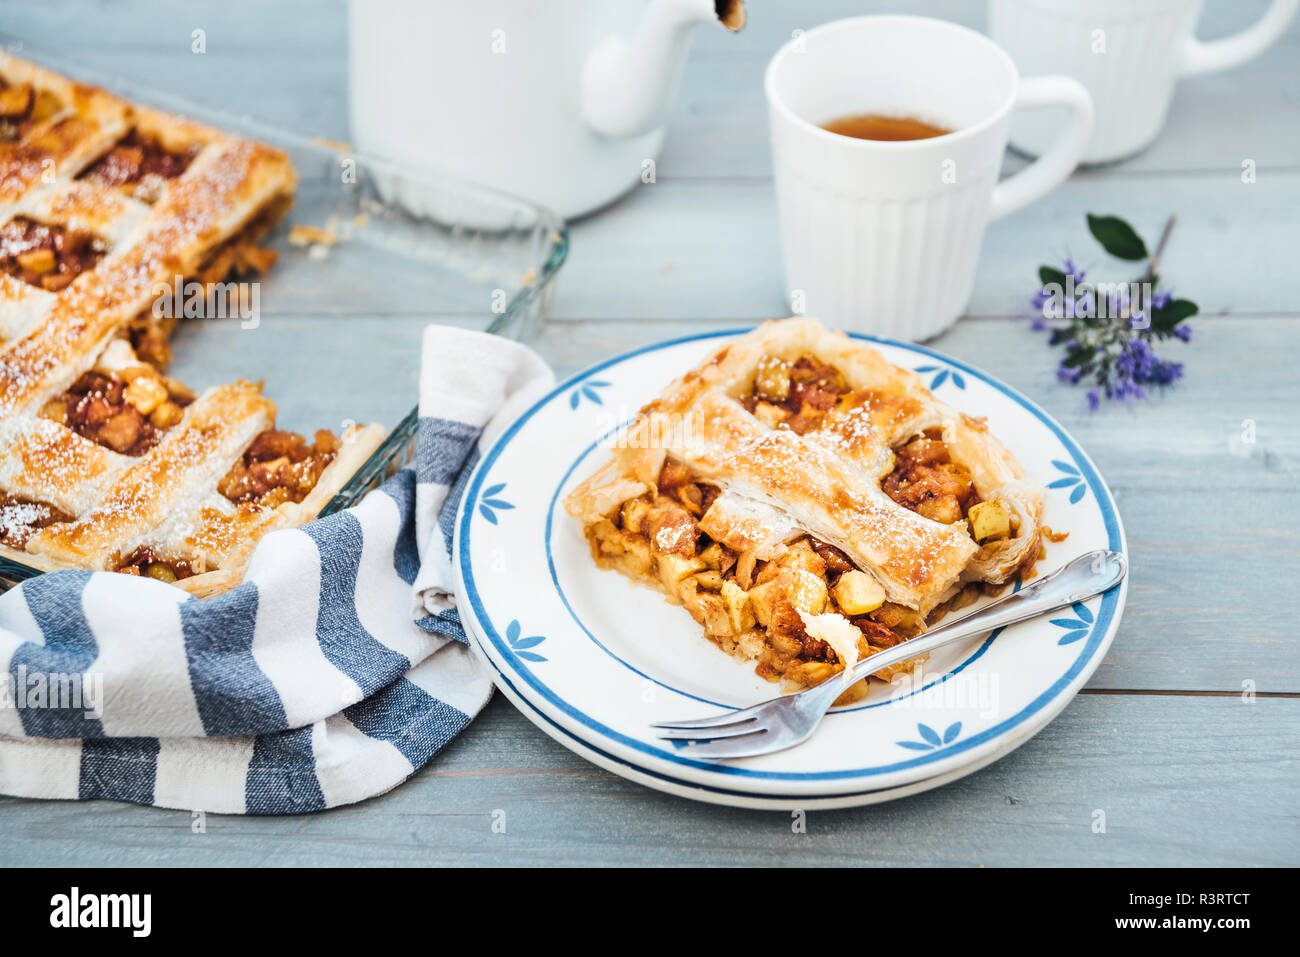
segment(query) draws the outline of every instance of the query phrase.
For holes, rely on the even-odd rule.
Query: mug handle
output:
[[[1300,5],[1300,0],[1273,0],[1269,7],[1258,21],[1236,34],[1209,42],[1202,42],[1194,36],[1188,38],[1183,50],[1179,70],[1180,75],[1197,75],[1216,72],[1237,66],[1255,57],[1279,38]]]
[[[1067,106],[1070,111],[1069,122],[1054,144],[1027,167],[996,185],[991,198],[988,217],[992,221],[1027,206],[1055,188],[1074,171],[1089,141],[1093,127],[1094,111],[1091,96],[1080,82],[1063,74],[1020,79],[1016,92],[1013,108],[1033,108],[1049,106]]]

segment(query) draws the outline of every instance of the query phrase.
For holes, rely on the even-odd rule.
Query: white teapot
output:
[[[746,22],[742,0],[477,0],[349,0],[350,114],[353,141],[365,152],[457,175],[535,200],[570,218],[603,206],[640,181],[662,145],[664,114],[677,86],[693,26],[708,21],[737,32]]]

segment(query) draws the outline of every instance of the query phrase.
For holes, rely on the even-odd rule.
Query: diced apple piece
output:
[[[39,273],[46,273],[53,269],[57,263],[53,249],[40,248],[21,253],[16,257],[19,265],[28,270]]]
[[[697,557],[688,558],[671,554],[658,554],[657,559],[658,574],[665,584],[670,586],[706,568],[705,564]]]
[[[825,562],[815,551],[807,539],[800,539],[790,545],[787,551],[780,561],[780,567],[788,569],[800,569],[820,576],[825,573]]]
[[[700,592],[697,597],[703,612],[702,623],[707,634],[719,636],[729,636],[735,633],[725,604],[718,595],[708,592]]]
[[[968,514],[971,524],[972,534],[976,541],[982,542],[1007,538],[1010,534],[1010,516],[1006,507],[1002,502],[994,500],[977,503],[971,508]]]
[[[760,401],[755,406],[754,415],[759,421],[768,427],[774,429],[778,428],[788,417],[786,411],[779,406]]]
[[[758,623],[766,627],[770,624],[775,611],[775,604],[779,594],[779,583],[775,579],[764,584],[753,587],[748,592],[751,608]]]
[[[124,399],[133,406],[143,415],[148,415],[164,402],[168,400],[168,393],[161,382],[152,378],[140,377],[131,382],[124,390]]]
[[[950,525],[960,521],[962,516],[960,503],[954,495],[942,495],[921,502],[916,506],[915,511],[922,516],[938,523]]]
[[[830,678],[838,671],[843,670],[836,665],[827,662],[813,661],[805,661],[786,673],[786,678],[796,683],[810,687],[815,686]]]
[[[715,592],[721,590],[724,583],[720,573],[716,570],[712,569],[707,569],[696,574],[694,578],[699,588]]]
[[[755,616],[748,594],[733,582],[727,581],[722,584],[721,595],[730,619],[733,633],[742,633],[753,627],[755,623]]]
[[[617,529],[610,520],[601,520],[591,526],[588,533],[597,551],[598,557],[633,577],[643,577],[649,574],[653,566],[648,542],[639,536],[627,534]],[[152,420],[159,410],[155,410]]]
[[[716,542],[714,542],[700,552],[698,557],[704,562],[709,569],[720,570],[724,559],[724,554],[722,546]]]
[[[811,614],[821,614],[826,605],[828,597],[827,585],[824,579],[810,572],[799,569],[793,572],[790,579],[789,598],[791,605],[795,608]]]
[[[622,505],[622,518],[623,528],[627,531],[634,534],[644,534],[646,529],[646,520],[651,507],[644,499],[632,499]]]
[[[756,371],[755,391],[760,398],[773,402],[783,402],[788,398],[790,385],[790,363],[773,356],[767,356],[759,361]]]
[[[767,643],[779,656],[787,658],[797,657],[803,653],[803,642],[799,636],[792,634],[787,634],[771,628],[767,636]]]
[[[850,616],[864,615],[879,608],[885,601],[887,596],[883,588],[869,575],[859,570],[852,570],[843,574],[835,586],[832,593],[837,604],[844,614]]]

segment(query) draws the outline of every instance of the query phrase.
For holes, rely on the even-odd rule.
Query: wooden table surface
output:
[[[788,815],[705,806],[656,793],[597,769],[545,737],[500,697],[427,768],[390,794],[361,805],[295,818],[209,817],[206,834],[191,833],[189,813],[107,804],[0,800],[0,863],[88,865],[209,864],[734,864],[819,863],[1293,865],[1300,863],[1296,745],[1300,729],[1300,656],[1297,651],[1300,508],[1300,305],[1300,22],[1278,44],[1242,69],[1182,83],[1160,141],[1129,162],[1079,173],[1049,197],[989,229],[968,315],[932,345],[1010,382],[1056,416],[1094,458],[1119,501],[1131,548],[1132,582],[1126,614],[1111,650],[1083,693],[1049,727],[1012,754],[955,784],[889,804],[809,815],[806,834],[794,834]],[[538,346],[562,374],[637,344],[711,328],[736,326],[785,313],[760,74],[767,59],[792,29],[862,12],[905,9],[983,26],[983,5],[971,2],[880,3],[862,0],[751,3],[751,23],[740,36],[699,29],[656,178],[604,213],[572,226],[572,250]],[[346,38],[342,3],[239,0],[20,3],[0,1],[0,31],[94,67],[307,134],[346,140]],[[1149,402],[1088,413],[1081,390],[1054,381],[1055,356],[1023,316],[1037,265],[1071,251],[1087,265],[1102,262],[1084,228],[1084,212],[1122,214],[1151,239],[1171,213],[1179,218],[1160,271],[1179,293],[1200,303],[1192,344],[1170,346],[1187,379]],[[1264,1],[1208,0],[1201,36],[1223,35],[1258,14]],[[195,28],[206,30],[207,53],[189,52]],[[507,833],[492,832],[496,809],[507,811]],[[1255,161],[1256,183],[1241,182],[1245,160]],[[1105,834],[1090,827],[1097,809],[1106,812]]]

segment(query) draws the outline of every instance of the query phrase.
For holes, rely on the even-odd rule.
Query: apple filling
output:
[[[88,439],[124,455],[140,456],[158,444],[164,432],[181,421],[184,407],[194,400],[194,394],[177,381],[160,375],[149,366],[139,365],[117,372],[91,370],[82,374],[66,392],[47,403],[40,415],[66,426]]]
[[[107,251],[107,244],[99,237],[91,233],[58,225],[43,223],[18,215],[0,227],[0,271],[45,290],[56,292],[68,286],[81,273],[94,267]]]
[[[1011,534],[1011,515],[999,501],[983,502],[974,486],[969,469],[953,459],[938,430],[927,430],[894,449],[894,469],[881,480],[881,488],[893,501],[929,519],[945,524],[967,521],[973,538],[981,544],[1006,538]],[[759,361],[753,390],[740,400],[746,409],[771,428],[788,429],[801,435],[823,429],[831,419],[842,419],[856,408],[878,401],[877,395],[868,391],[850,389],[842,374],[833,366],[808,355],[791,361],[769,356]]]
[[[213,569],[206,566],[204,562],[198,560],[170,558],[164,556],[152,547],[146,546],[137,549],[115,569],[118,573],[152,578],[168,583],[172,583]]]
[[[0,544],[19,550],[24,549],[28,540],[38,531],[50,525],[71,521],[72,517],[49,504],[0,493]]]
[[[336,457],[341,445],[337,437],[327,430],[318,430],[311,444],[302,436],[288,431],[268,430],[257,436],[240,459],[218,484],[218,491],[234,503],[248,503],[271,509],[286,502],[301,503],[315,487],[324,471]]]
[[[167,181],[183,174],[199,150],[199,145],[180,151],[169,150],[155,137],[133,129],[106,154],[80,174],[78,178],[110,187],[120,187],[137,199],[152,204],[159,199]]]
[[[30,84],[11,85],[0,77],[0,142],[20,142],[36,126],[58,113],[62,108],[61,102],[52,94],[46,91],[38,91]]]
[[[716,486],[696,480],[687,468],[668,459],[653,490],[622,503],[610,517],[587,525],[586,535],[596,562],[639,580],[655,582],[671,601],[683,605],[714,643],[729,654],[755,661],[756,672],[766,679],[810,687],[843,670],[846,658],[855,662],[921,633],[926,621],[914,610],[888,601],[883,588],[832,545],[805,534],[788,543],[765,561],[734,550],[707,535],[709,510],[720,493]],[[832,642],[811,619],[832,613],[852,623],[851,649],[841,640]],[[930,620],[976,598],[978,587],[968,595],[965,591],[930,614]],[[875,674],[885,680],[911,667],[904,662]],[[860,687],[849,695],[849,701],[866,692]]]
[[[588,526],[585,532],[597,563],[636,578],[656,582],[672,601],[682,604],[724,652],[755,661],[759,676],[800,686],[815,685],[852,664],[917,635],[938,618],[977,599],[987,586],[971,582],[926,615],[890,600],[875,578],[855,566],[843,551],[810,535],[802,535],[758,559],[753,552],[738,552],[709,536],[711,509],[720,489],[697,479],[688,468],[668,458],[652,490],[622,503],[616,512]],[[893,449],[893,467],[881,480],[882,491],[900,505],[941,524],[964,523],[980,544],[1011,535],[1010,516],[1002,503],[982,501],[968,468],[953,459],[938,430],[927,430]],[[851,388],[836,367],[806,355],[792,361],[769,356],[760,361],[752,390],[740,398],[741,405],[771,429],[788,429],[800,435],[836,427],[861,406],[906,413],[898,398]],[[910,669],[910,661],[875,673],[882,680]],[[840,699],[848,701],[866,692],[860,686]]]
[[[170,338],[178,322],[177,318],[167,316],[155,317],[149,309],[129,320],[122,334],[131,344],[133,350],[139,358],[159,371],[165,370],[170,363],[172,356]]]

